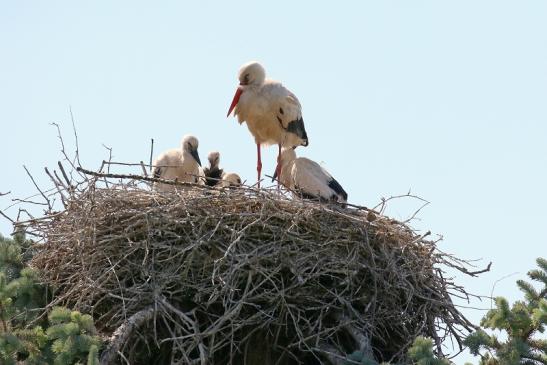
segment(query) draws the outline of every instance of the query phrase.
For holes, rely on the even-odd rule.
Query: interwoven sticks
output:
[[[110,343],[103,355],[103,363],[117,363],[122,357],[132,364],[172,363],[187,364],[244,364],[340,363],[346,354],[357,350],[368,351],[380,360],[399,359],[417,334],[433,337],[439,346],[448,334],[458,340],[471,325],[452,304],[450,293],[467,296],[464,290],[442,276],[441,268],[461,264],[436,249],[435,244],[416,234],[408,226],[379,215],[370,223],[370,211],[289,199],[273,191],[246,188],[217,190],[197,187],[177,193],[156,193],[135,184],[108,184],[109,188],[98,188],[94,179],[88,185],[71,194],[63,211],[29,222],[31,231],[44,239],[44,244],[32,263],[43,275],[43,280],[56,289],[53,305],[64,305],[92,314],[99,330]]]

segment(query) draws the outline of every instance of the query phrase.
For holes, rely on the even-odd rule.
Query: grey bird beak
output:
[[[271,181],[274,182],[276,180],[277,176],[277,168],[274,172],[273,176]]]
[[[197,149],[195,149],[190,151],[191,155],[192,155],[200,167],[201,167],[201,163]]]

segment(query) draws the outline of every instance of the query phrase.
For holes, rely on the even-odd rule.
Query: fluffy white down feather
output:
[[[200,172],[200,166],[190,152],[190,146],[197,150],[198,142],[194,136],[185,136],[181,144],[181,148],[171,149],[160,154],[154,162],[153,176],[169,180],[173,180],[178,179],[179,182],[184,182],[197,183]],[[153,188],[158,191],[168,192],[187,188],[182,186],[177,186],[159,183],[155,183]]]

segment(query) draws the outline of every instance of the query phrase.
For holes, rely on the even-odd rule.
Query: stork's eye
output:
[[[249,81],[250,76],[247,72],[247,74],[245,74],[243,78],[243,82],[246,84],[250,82]]]

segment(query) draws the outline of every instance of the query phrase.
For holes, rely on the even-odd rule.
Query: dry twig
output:
[[[36,188],[42,196],[47,204],[49,209],[50,212],[52,207],[50,201],[39,187],[34,179],[34,178],[30,173],[28,169],[27,169],[25,165],[23,165],[24,168],[27,174],[30,178],[32,182]]]

